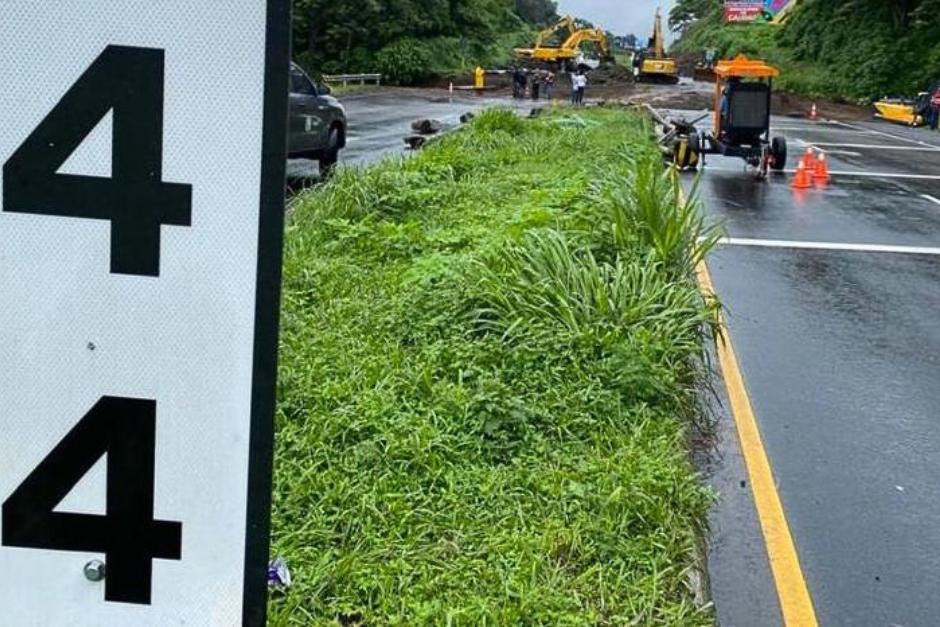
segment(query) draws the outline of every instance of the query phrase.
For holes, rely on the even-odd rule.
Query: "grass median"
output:
[[[663,167],[643,119],[622,110],[595,109],[524,120],[505,110],[488,111],[411,159],[340,171],[332,182],[300,199],[289,222],[286,245],[272,552],[288,558],[295,584],[271,603],[272,624],[411,625],[536,625],[711,624],[711,612],[695,606],[689,580],[711,497],[689,462],[688,435],[701,416],[696,392],[702,384],[704,335],[715,320],[715,304],[702,301],[693,279],[693,267],[714,234]]]

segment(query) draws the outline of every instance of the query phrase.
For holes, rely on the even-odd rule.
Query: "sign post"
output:
[[[130,0],[7,0],[0,29],[0,284],[0,602],[3,625],[261,625],[265,614],[285,160],[289,40],[289,0],[232,0],[220,2]]]

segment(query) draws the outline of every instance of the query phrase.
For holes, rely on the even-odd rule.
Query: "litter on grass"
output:
[[[281,557],[277,557],[269,563],[267,573],[268,589],[275,591],[285,590],[292,585],[292,580],[289,568],[285,559]]]

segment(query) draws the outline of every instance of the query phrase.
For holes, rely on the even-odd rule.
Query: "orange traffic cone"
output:
[[[791,184],[794,189],[807,189],[812,187],[813,179],[803,162],[801,161],[797,168],[795,177]]]
[[[811,120],[816,120],[817,118],[817,107],[815,103],[813,103],[811,108],[810,117]]]
[[[801,161],[805,168],[810,172],[814,172],[816,165],[816,159],[815,152],[811,146],[806,148],[807,149]]]
[[[816,181],[823,182],[828,182],[831,178],[830,172],[828,167],[825,153],[820,153],[815,165],[813,172],[813,176]]]

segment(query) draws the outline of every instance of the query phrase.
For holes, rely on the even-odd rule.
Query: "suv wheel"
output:
[[[324,152],[319,158],[319,168],[322,177],[326,178],[332,175],[338,161],[340,138],[340,130],[335,127],[330,130],[328,142],[328,146]]]
[[[785,139],[782,137],[775,137],[772,141],[770,153],[772,158],[771,168],[778,172],[785,169],[787,161],[787,145]]]

